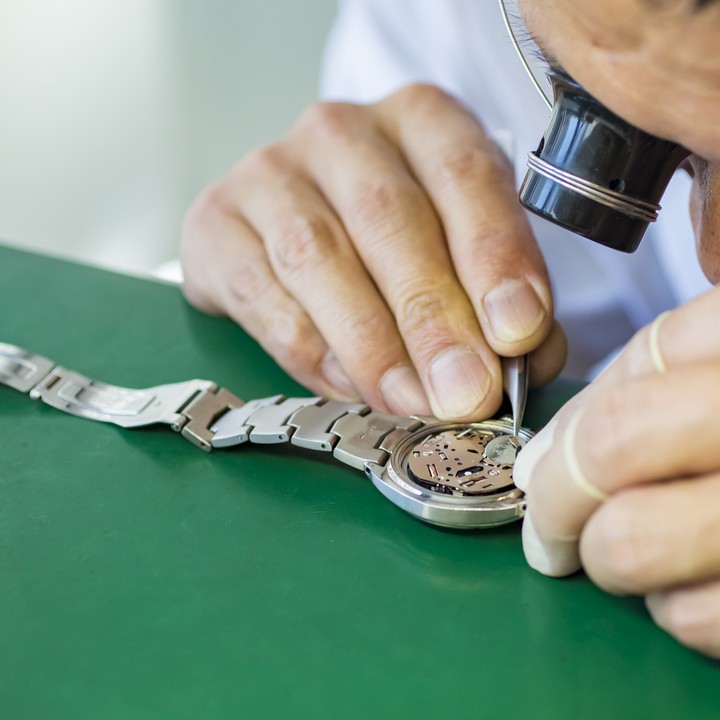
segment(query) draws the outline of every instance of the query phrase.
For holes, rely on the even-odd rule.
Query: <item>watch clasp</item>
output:
[[[55,365],[52,361],[42,356],[37,355],[17,346],[4,343],[0,343],[0,383],[25,394],[30,392],[35,385],[48,375]]]
[[[119,387],[95,381],[79,373],[56,366],[42,381],[30,390],[30,396],[63,411],[82,417],[98,421],[109,422],[125,428],[139,427],[156,423],[168,424],[179,431],[187,420],[181,413],[199,394],[217,388],[214,383],[204,380],[193,380],[139,390]]]

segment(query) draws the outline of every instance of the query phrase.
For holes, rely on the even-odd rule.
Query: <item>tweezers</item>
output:
[[[521,428],[527,400],[528,390],[528,359],[526,355],[510,358],[502,358],[504,388],[510,401],[512,410],[513,435],[517,436]]]

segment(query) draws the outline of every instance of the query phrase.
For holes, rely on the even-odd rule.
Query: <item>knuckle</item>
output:
[[[283,154],[279,144],[269,144],[252,150],[234,167],[232,172],[236,175],[254,177],[275,175],[282,172],[284,164]]]
[[[241,316],[247,312],[247,308],[255,303],[271,286],[275,281],[269,268],[265,262],[258,262],[239,254],[233,265],[228,286],[229,297],[228,304],[233,310],[232,315],[236,317]]]
[[[532,250],[526,244],[520,251],[517,244],[524,238],[532,237],[524,225],[524,220],[508,215],[501,218],[482,218],[475,220],[467,235],[472,239],[465,258],[468,266],[482,268],[485,276],[495,278],[506,278],[516,276],[522,264],[531,262],[533,257]],[[476,310],[481,317],[485,311],[479,304]],[[485,302],[484,294],[479,302]]]
[[[499,180],[509,179],[509,166],[501,156],[499,152],[493,152],[491,148],[471,147],[452,148],[441,155],[437,161],[437,174],[447,184],[465,187],[469,182],[480,183],[492,183],[497,184]]]
[[[396,182],[383,179],[377,179],[359,183],[355,191],[355,206],[357,215],[367,217],[373,217],[393,211],[402,200],[402,193]]]
[[[445,305],[443,293],[438,289],[429,288],[415,284],[406,288],[400,288],[395,303],[396,313],[398,324],[406,336],[427,336],[428,330],[437,325],[439,321],[445,314]]]
[[[321,353],[315,352],[316,343],[312,341],[317,337],[311,320],[300,308],[290,305],[286,305],[282,307],[276,307],[265,316],[264,330],[273,354],[282,366],[292,368],[294,372],[306,375],[314,374],[321,359]]]
[[[652,581],[658,570],[657,563],[658,559],[654,544],[649,542],[642,529],[643,505],[641,496],[631,492],[625,492],[611,497],[596,513],[592,520],[592,530],[599,559],[599,567],[596,571],[598,583],[611,591],[630,592],[641,592]]]
[[[637,468],[644,461],[636,451],[635,428],[629,424],[628,420],[637,417],[637,399],[632,391],[624,386],[618,386],[595,398],[592,409],[585,410],[582,423],[584,436],[592,438],[591,442],[583,443],[583,466],[590,468],[598,468],[597,472],[610,471],[614,468],[622,468],[623,477],[633,478]]]
[[[638,377],[654,369],[652,364],[652,360],[649,354],[648,328],[645,328],[635,333],[624,349],[621,358],[626,373],[628,377]]]
[[[208,186],[198,194],[189,207],[184,216],[182,226],[183,237],[191,235],[205,236],[218,220],[236,212],[234,197],[237,193],[239,180],[241,188],[244,181],[283,173],[285,163],[279,143],[254,149],[234,166],[225,177]]]
[[[359,106],[348,103],[330,102],[319,102],[311,105],[304,110],[296,124],[296,129],[303,133],[341,139],[348,137],[351,127],[363,109]]]
[[[294,272],[318,266],[335,251],[336,245],[332,232],[325,221],[317,216],[300,214],[286,218],[276,227],[268,241],[272,249],[274,259],[278,267],[287,272]]]
[[[403,87],[392,96],[409,109],[422,110],[429,110],[452,103],[456,102],[452,96],[441,88],[436,85],[428,83],[414,83]]]
[[[405,227],[402,218],[417,217],[426,211],[422,190],[410,183],[397,178],[376,178],[358,183],[354,191],[351,206],[351,212],[357,223],[366,231],[376,231],[383,235],[394,235]]]
[[[189,304],[206,313],[218,313],[219,310],[212,300],[204,290],[186,271],[186,276],[180,288],[183,295]]]
[[[388,347],[385,331],[385,318],[380,317],[373,307],[348,305],[344,307],[335,307],[333,314],[333,318],[328,324],[328,337],[339,338],[353,338],[361,352],[373,358],[371,364],[377,365],[385,352],[392,353],[392,348]]]
[[[182,235],[184,239],[198,236],[202,237],[212,225],[218,217],[227,212],[228,200],[226,191],[221,183],[215,183],[202,190],[193,201],[186,212],[182,224]]]

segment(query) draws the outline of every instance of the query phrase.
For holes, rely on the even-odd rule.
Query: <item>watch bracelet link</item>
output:
[[[194,380],[138,390],[108,385],[56,365],[51,361],[17,346],[0,343],[0,383],[71,414],[128,428],[160,423],[168,424],[204,451],[246,443],[264,444],[289,443],[304,448],[331,453],[340,461],[362,471],[368,463],[384,467],[395,445],[406,436],[424,425],[425,421],[416,417],[408,418],[372,411],[368,405],[344,403],[317,397],[287,399],[281,395],[244,402],[228,391],[207,380]]]

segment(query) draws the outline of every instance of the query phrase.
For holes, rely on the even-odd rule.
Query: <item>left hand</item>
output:
[[[515,483],[528,494],[528,509],[523,528],[523,545],[528,564],[545,575],[564,576],[583,568],[595,583],[611,593],[644,595],[654,621],[685,645],[720,659],[720,331],[720,287],[666,316],[661,323],[640,330],[614,364],[599,379],[570,401],[519,455],[514,470]]]

